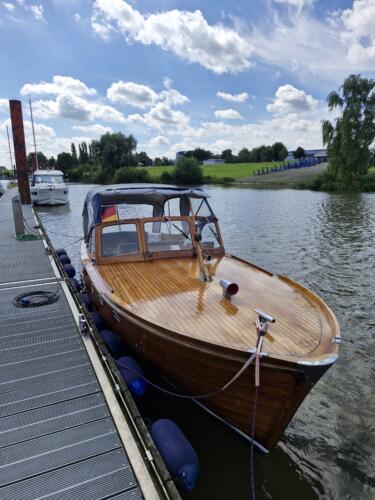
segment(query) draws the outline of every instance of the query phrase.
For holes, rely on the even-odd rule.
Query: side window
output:
[[[199,223],[200,229],[200,233],[202,237],[201,244],[201,248],[211,249],[215,249],[220,247],[220,242],[215,223],[209,222],[205,223]]]
[[[189,226],[182,221],[178,220],[172,220],[168,221],[164,221],[159,223],[145,223],[144,226],[146,240],[148,251],[153,252],[175,251],[192,249],[192,243]]]
[[[91,252],[95,252],[96,245],[95,240],[96,237],[95,232],[95,228],[94,228],[91,233],[91,236],[89,242],[89,251]]]
[[[107,257],[122,256],[138,254],[140,251],[137,229],[135,224],[121,224],[102,227],[102,256]]]

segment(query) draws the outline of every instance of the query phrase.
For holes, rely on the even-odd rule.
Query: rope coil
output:
[[[38,291],[30,292],[23,293],[15,297],[12,302],[16,307],[25,308],[29,308],[38,307],[54,303],[58,300],[58,294],[54,292],[50,291],[42,291]]]

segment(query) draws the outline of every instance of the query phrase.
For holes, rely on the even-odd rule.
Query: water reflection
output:
[[[257,456],[255,463],[258,499],[312,499],[316,498],[341,499],[374,499],[375,440],[374,433],[375,353],[374,331],[375,321],[375,194],[338,195],[288,190],[258,190],[210,187],[211,202],[220,220],[226,250],[278,274],[287,274],[319,294],[334,310],[340,323],[343,337],[339,360],[315,387],[298,411],[280,444],[268,457]],[[182,427],[197,449],[201,464],[201,477],[197,491],[185,498],[206,499],[249,499],[249,454],[247,445],[192,404],[150,393],[142,403],[144,413],[151,418],[166,417],[174,418]],[[71,185],[70,190],[70,206],[40,207],[39,213],[56,246],[67,246],[82,234],[81,214],[85,195],[90,186]],[[74,264],[79,267],[79,243],[75,243],[68,249]]]

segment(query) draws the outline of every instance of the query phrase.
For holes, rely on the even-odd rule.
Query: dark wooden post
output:
[[[18,184],[18,188],[22,204],[31,204],[30,188],[26,157],[26,152],[24,130],[21,101],[17,100],[9,100],[12,127],[13,141]]]

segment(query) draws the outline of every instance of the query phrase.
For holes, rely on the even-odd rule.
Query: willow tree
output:
[[[370,148],[375,138],[375,80],[363,78],[359,75],[350,75],[344,82],[338,92],[331,92],[327,98],[329,110],[339,108],[341,115],[332,123],[326,119],[322,124],[323,144],[327,146],[327,151],[329,159],[329,168],[335,178],[344,185],[349,186],[358,179],[359,175],[366,173],[370,164],[371,152]]]

